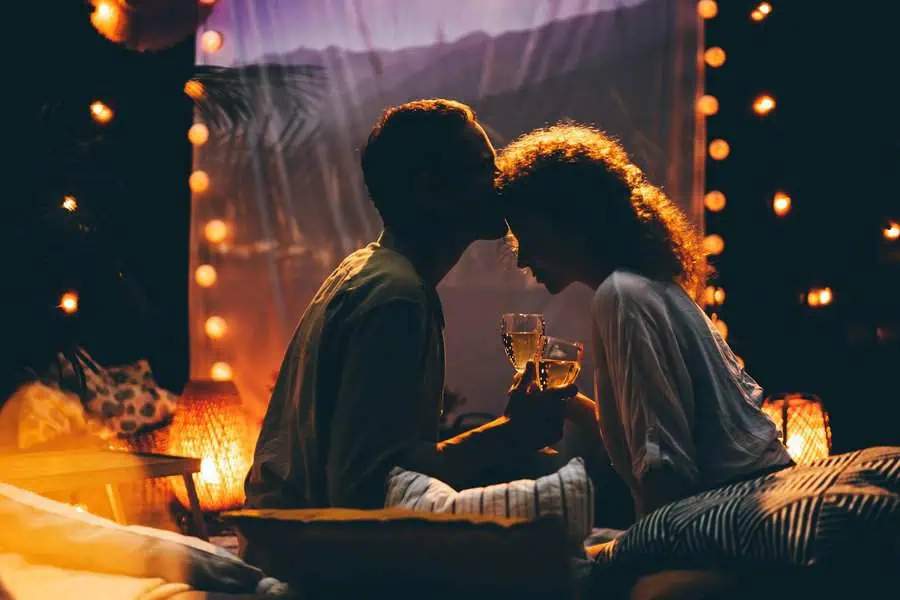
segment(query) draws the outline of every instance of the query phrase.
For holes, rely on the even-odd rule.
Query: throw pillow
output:
[[[534,480],[522,480],[458,491],[438,479],[412,471],[396,468],[389,474],[385,507],[395,507],[424,512],[466,515],[490,515],[509,518],[535,519],[539,517],[552,516],[562,519],[569,539],[579,545],[591,533],[594,517],[594,489],[581,458],[575,458],[557,472]]]

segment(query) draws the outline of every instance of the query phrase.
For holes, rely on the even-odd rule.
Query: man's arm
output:
[[[510,460],[519,453],[535,449],[544,444],[546,440],[530,439],[528,428],[514,424],[512,417],[504,417],[439,444],[419,437],[425,419],[433,413],[440,398],[422,398],[423,349],[426,342],[428,324],[425,307],[411,300],[395,300],[385,304],[364,317],[351,337],[344,360],[344,371],[332,419],[326,469],[330,502],[337,506],[369,508],[383,506],[385,480],[391,468],[398,466],[430,475],[450,484],[468,478],[481,469]]]

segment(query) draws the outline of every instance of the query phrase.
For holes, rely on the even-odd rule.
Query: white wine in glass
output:
[[[543,346],[545,329],[545,323],[543,315],[537,314],[528,314],[508,313],[501,316],[501,336],[504,349],[512,365],[517,372],[522,373],[529,361],[537,361],[540,355]]]
[[[574,383],[580,372],[584,351],[583,344],[576,342],[572,342],[553,337],[546,337],[541,352],[538,365],[538,378],[540,386],[544,389],[564,387]]]

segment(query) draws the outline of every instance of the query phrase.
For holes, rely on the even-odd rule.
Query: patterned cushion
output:
[[[389,475],[385,507],[398,507],[423,512],[469,515],[490,515],[504,517],[531,519],[549,515],[561,517],[571,540],[580,545],[591,532],[594,516],[594,490],[581,458],[575,458],[556,473],[534,480],[520,480],[502,484],[457,491],[442,481],[416,472],[395,468]]]
[[[734,566],[765,568],[793,568],[879,559],[886,549],[896,555],[900,541],[900,447],[876,447],[835,456],[694,496],[665,506],[644,517],[614,541],[605,545],[596,559],[601,566],[638,573],[681,568],[716,568]]]

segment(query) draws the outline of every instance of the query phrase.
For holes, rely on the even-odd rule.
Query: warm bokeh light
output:
[[[210,377],[215,381],[230,381],[233,375],[231,366],[226,362],[220,361],[212,364],[210,371]]]
[[[772,5],[768,2],[761,2],[756,9],[757,10],[764,15],[767,16],[772,13]]]
[[[63,293],[60,299],[59,308],[67,314],[73,314],[78,311],[79,299],[77,292],[73,291],[70,291]]]
[[[711,212],[719,212],[725,208],[726,204],[726,197],[724,193],[718,190],[714,190],[707,193],[704,198],[704,204],[707,210]]]
[[[204,328],[207,335],[210,339],[217,340],[222,339],[227,333],[227,324],[224,318],[220,316],[211,316],[206,320]]]
[[[705,19],[712,19],[718,14],[718,4],[713,0],[700,0],[698,3],[697,8],[699,16]]]
[[[818,398],[811,395],[807,397],[801,394],[788,394],[781,397],[766,399],[761,407],[763,412],[773,421],[792,459],[799,464],[803,465],[829,456],[831,449],[831,433],[828,415]]]
[[[125,35],[127,19],[127,15],[122,11],[117,2],[110,0],[93,0],[94,9],[90,17],[90,21],[96,31],[111,41],[119,43],[125,40]]]
[[[201,82],[192,79],[187,82],[184,87],[184,91],[186,95],[195,100],[202,98],[205,94],[205,88]]]
[[[211,5],[215,3],[217,1],[215,0],[199,0],[199,2],[200,4]]]
[[[755,113],[761,116],[768,115],[775,108],[776,104],[774,98],[767,94],[762,94],[755,99],[752,106]]]
[[[806,296],[806,302],[811,307],[815,307],[826,306],[832,303],[833,299],[833,293],[830,287],[823,288],[813,288],[809,290]]]
[[[711,116],[716,114],[719,109],[719,103],[716,97],[709,95],[704,95],[697,99],[696,107],[699,113],[705,116]]]
[[[704,291],[704,302],[708,305],[722,305],[726,298],[724,288],[713,286],[707,286]]]
[[[709,144],[709,156],[715,160],[723,160],[727,158],[730,153],[730,146],[724,139],[714,139]]]
[[[206,143],[209,137],[209,131],[206,125],[201,123],[196,123],[190,127],[188,134],[188,138],[191,143],[196,146],[200,146]]]
[[[227,237],[229,230],[227,223],[219,219],[214,219],[209,221],[208,221],[204,227],[204,235],[209,242],[215,244],[223,242]]]
[[[884,228],[882,233],[885,239],[891,241],[895,240],[900,239],[900,223],[894,221],[890,221]]]
[[[718,332],[723,340],[727,340],[728,334],[728,328],[725,322],[720,319],[715,315],[713,315],[712,321]]]
[[[70,212],[76,211],[78,206],[77,200],[74,196],[70,195],[65,195],[63,201],[61,205],[62,208]]]
[[[195,271],[195,280],[200,287],[208,288],[213,286],[217,280],[217,273],[215,267],[209,264],[198,265]]]
[[[112,109],[100,100],[91,103],[90,108],[91,115],[95,122],[102,124],[105,124],[111,121],[114,115]]]
[[[772,202],[773,210],[778,217],[786,216],[791,211],[792,205],[792,201],[789,195],[783,192],[776,192]]]
[[[706,50],[704,54],[705,63],[710,67],[715,68],[721,67],[726,61],[726,52],[720,47],[711,47]]]
[[[734,356],[734,357],[737,364],[740,369],[745,369],[745,362],[743,358],[737,355]]]
[[[200,38],[200,44],[203,51],[207,53],[214,53],[221,49],[224,43],[224,38],[220,32],[213,30],[208,30],[203,33]]]
[[[724,250],[725,245],[724,240],[719,234],[709,234],[703,240],[703,247],[706,253],[713,256],[721,254]]]
[[[198,193],[202,193],[208,190],[210,182],[208,174],[202,170],[196,170],[189,176],[189,187],[192,192]]]

